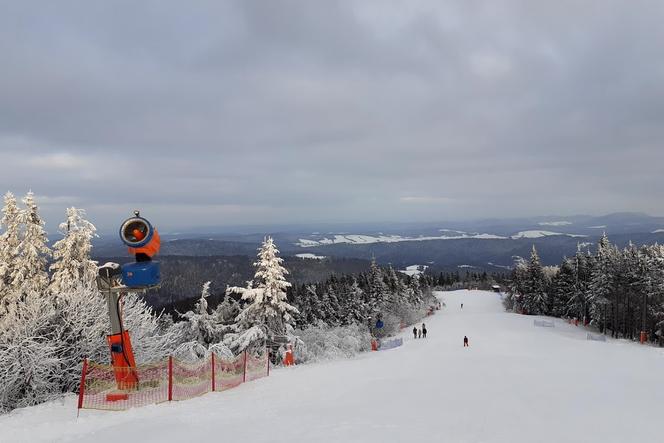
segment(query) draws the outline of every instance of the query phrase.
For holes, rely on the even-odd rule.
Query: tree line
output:
[[[537,251],[534,246],[529,260],[518,259],[510,278],[507,295],[504,300],[506,307],[528,314],[575,318],[615,337],[636,339],[642,331],[646,332],[650,341],[660,341],[664,335],[664,248],[657,244],[638,247],[630,243],[627,247],[621,249],[611,243],[605,233],[598,242],[595,252],[579,249],[573,257],[566,257],[559,266],[542,266]]]
[[[208,304],[211,282],[204,283],[198,300],[192,309],[172,315],[153,311],[139,295],[131,294],[123,296],[123,323],[132,336],[132,345],[137,361],[144,363],[161,360],[171,354],[182,359],[195,359],[214,351],[221,355],[236,355],[242,351],[259,352],[270,346],[275,363],[287,344],[292,344],[306,354],[306,344],[299,336],[314,336],[321,339],[320,346],[326,346],[328,331],[334,330],[334,336],[355,334],[355,348],[362,349],[368,345],[370,334],[381,336],[397,331],[401,324],[419,320],[437,302],[432,292],[433,280],[430,276],[410,277],[379,266],[373,260],[367,273],[332,276],[322,283],[292,287],[278,250],[272,239],[267,237],[258,252],[253,278],[244,285],[225,287],[223,301],[213,310]],[[0,412],[45,401],[76,390],[84,357],[99,363],[111,363],[106,337],[110,329],[106,300],[96,287],[97,263],[91,259],[92,239],[96,234],[96,227],[85,218],[85,211],[68,207],[64,221],[59,227],[61,238],[50,247],[34,195],[28,192],[21,208],[13,194],[6,193],[2,210],[0,245]]]

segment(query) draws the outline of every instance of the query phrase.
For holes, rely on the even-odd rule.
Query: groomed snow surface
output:
[[[535,317],[504,313],[498,294],[476,291],[458,291],[439,294],[447,306],[426,320],[429,338],[414,340],[410,332],[404,331],[404,345],[398,349],[363,354],[359,358],[274,370],[271,376],[222,393],[214,393],[179,403],[163,404],[122,412],[83,411],[77,420],[74,395],[61,401],[19,410],[0,418],[0,442],[170,442],[221,441],[244,442],[528,442],[661,442],[664,429],[662,422],[664,355],[661,349],[620,341],[595,342],[586,340],[586,331],[555,319],[555,328],[534,327]],[[461,347],[464,334],[470,338],[470,348]]]

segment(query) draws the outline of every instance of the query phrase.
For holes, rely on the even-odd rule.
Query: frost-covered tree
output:
[[[0,411],[7,411],[14,408],[32,405],[52,399],[61,394],[60,383],[62,372],[57,345],[53,339],[51,324],[54,312],[52,303],[43,303],[38,297],[29,297],[19,303],[11,303],[2,319],[2,328],[0,332]]]
[[[612,299],[618,296],[615,291],[616,279],[619,276],[616,274],[618,263],[618,251],[610,242],[605,232],[597,245],[597,249],[595,263],[591,273],[587,293],[587,302],[590,306],[584,308],[579,317],[586,317],[588,309],[593,319],[598,321],[608,314],[605,312]]]
[[[547,314],[548,297],[545,291],[546,286],[545,281],[545,277],[538,253],[533,244],[530,260],[528,264],[524,289],[525,293],[523,296],[523,307],[527,313],[536,315]]]
[[[254,263],[256,270],[253,281],[246,288],[236,287],[227,288],[227,295],[238,292],[246,303],[243,309],[236,318],[236,325],[237,335],[231,338],[231,348],[237,352],[257,344],[265,338],[270,344],[275,346],[288,340],[288,333],[294,322],[293,315],[298,313],[298,309],[288,303],[286,291],[291,285],[284,276],[289,273],[282,265],[283,259],[278,256],[279,251],[271,237],[266,237],[258,253],[258,261]]]
[[[19,243],[15,264],[11,277],[18,299],[22,300],[31,295],[43,295],[49,281],[46,267],[47,259],[52,254],[47,245],[48,240],[44,228],[44,223],[39,214],[38,207],[35,202],[33,193],[29,192],[23,200],[25,207],[18,212],[18,223],[24,227],[24,231]]]
[[[56,296],[83,290],[90,291],[95,287],[95,279],[97,275],[97,263],[90,258],[92,247],[91,241],[96,235],[96,229],[94,225],[85,219],[85,211],[72,207],[66,210],[67,220],[60,224],[59,228],[64,238],[54,243],[53,257],[55,261],[50,267],[52,274],[49,291]]]
[[[388,289],[384,281],[383,272],[376,262],[375,257],[372,257],[370,268],[367,278],[368,287],[366,292],[368,305],[373,314],[374,313],[381,310],[388,294]]]
[[[4,231],[0,236],[0,313],[2,313],[3,300],[6,295],[15,289],[12,277],[18,253],[18,249],[20,241],[20,236],[19,209],[17,205],[17,200],[11,192],[7,192],[4,197],[4,205],[2,211],[3,216],[0,222],[0,230]]]
[[[200,299],[199,299],[193,310],[180,315],[185,320],[179,324],[182,337],[185,341],[192,341],[198,343],[206,348],[210,345],[218,342],[222,339],[224,331],[223,325],[219,323],[216,315],[209,312],[207,299],[210,294],[210,280],[203,285]]]

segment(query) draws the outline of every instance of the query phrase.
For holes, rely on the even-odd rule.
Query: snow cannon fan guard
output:
[[[122,280],[124,285],[131,288],[146,288],[156,286],[160,283],[160,268],[159,263],[151,260],[159,252],[160,246],[160,238],[156,229],[152,226],[148,220],[140,216],[139,211],[134,211],[135,216],[128,219],[123,222],[120,228],[120,237],[124,244],[128,246],[129,253],[135,256],[136,262],[122,266]]]

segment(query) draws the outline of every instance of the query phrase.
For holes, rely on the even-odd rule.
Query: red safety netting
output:
[[[227,390],[247,381],[251,381],[269,375],[268,351],[266,350],[258,355],[246,352],[232,359],[223,359],[213,355],[193,363],[180,361],[170,358],[163,362],[129,368],[121,368],[84,361],[80,387],[78,409],[124,410],[135,407],[175,400],[184,400],[202,395],[208,392]]]
[[[211,358],[207,358],[195,363],[190,363],[180,362],[174,359],[172,361],[172,400],[184,400],[202,395],[212,390],[211,362]]]
[[[245,368],[244,363],[244,353],[231,360],[220,359],[215,358],[215,390],[226,390],[239,385],[244,381]]]
[[[81,391],[83,395],[79,395],[79,408],[111,410],[125,410],[132,407],[158,403],[168,401],[168,362],[162,362],[154,364],[139,366],[135,368],[114,368],[109,365],[100,365],[93,363],[84,364],[86,370],[82,378]],[[125,379],[127,375],[137,378],[138,382],[130,386],[120,384],[117,379]],[[119,390],[118,386],[124,388]]]
[[[246,365],[246,381],[252,381],[264,377],[268,375],[268,362],[267,353],[263,352],[260,356],[253,355],[250,353],[246,353],[247,358]]]

